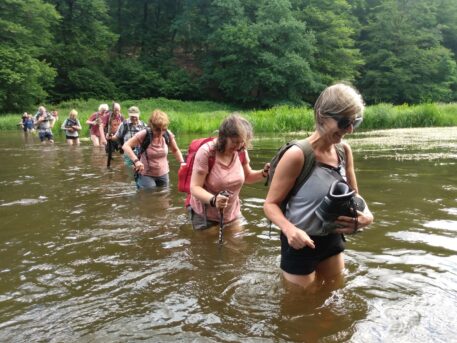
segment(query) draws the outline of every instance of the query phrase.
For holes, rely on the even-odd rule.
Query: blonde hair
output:
[[[152,113],[148,121],[148,125],[152,128],[154,128],[152,127],[164,129],[162,128],[167,128],[170,122],[167,114],[159,109],[155,109]]]
[[[339,83],[328,87],[322,91],[315,103],[314,110],[316,125],[322,124],[322,116],[326,117],[335,115],[352,116],[354,115],[363,116],[365,106],[361,94],[356,89],[349,85],[343,83]]]
[[[77,116],[78,114],[78,112],[74,109],[72,109],[69,113],[70,118],[73,114],[73,116]]]
[[[109,109],[109,108],[108,104],[101,104],[98,109],[99,112],[103,111],[101,110],[105,111],[108,111]]]

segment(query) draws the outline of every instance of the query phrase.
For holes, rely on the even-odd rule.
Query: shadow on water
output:
[[[175,189],[177,164],[171,160],[171,189],[153,192],[137,192],[130,171],[123,166],[121,156],[117,155],[108,171],[104,151],[84,143],[79,147],[68,147],[62,143],[42,147],[33,135],[24,140],[17,133],[0,134],[0,157],[2,162],[0,184],[0,340],[12,342],[37,341],[60,342],[64,341],[95,342],[127,341],[270,342],[391,342],[454,341],[457,333],[454,323],[457,301],[457,195],[457,178],[455,174],[457,135],[455,128],[440,128],[360,132],[349,140],[354,152],[359,186],[377,219],[372,228],[357,236],[349,237],[346,246],[346,270],[342,284],[326,284],[306,292],[283,282],[279,268],[279,238],[276,228],[271,234],[262,210],[266,189],[263,184],[246,185],[241,194],[246,226],[224,230],[224,244],[218,246],[218,228],[203,232],[193,232],[183,207],[184,196]],[[254,141],[255,150],[250,152],[253,168],[261,168],[286,138],[261,136]]]

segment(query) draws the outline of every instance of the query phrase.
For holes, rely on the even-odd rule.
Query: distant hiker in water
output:
[[[157,187],[168,187],[169,183],[169,165],[167,156],[170,149],[178,163],[184,163],[182,154],[175,140],[175,137],[168,128],[170,122],[167,114],[159,109],[155,109],[149,119],[147,128],[137,133],[122,146],[124,152],[133,162],[136,173],[136,179],[137,187],[141,189],[154,189]],[[139,156],[132,150],[140,146]]]
[[[50,143],[54,143],[52,129],[55,123],[55,119],[53,115],[49,112],[48,112],[44,106],[40,106],[35,116],[35,124],[37,128],[40,140],[42,143],[46,143],[47,140]]]
[[[20,125],[22,129],[24,132],[25,133],[33,132],[34,130],[34,123],[33,116],[30,114],[26,112],[24,112],[22,116],[21,120],[18,125]]]
[[[348,191],[358,192],[352,151],[349,145],[342,140],[346,134],[351,134],[363,121],[364,105],[361,95],[353,88],[344,84],[336,84],[323,90],[314,105],[315,130],[307,140],[312,150],[308,155],[297,145],[292,145],[284,154],[277,165],[264,205],[264,211],[267,217],[281,229],[281,261],[280,266],[287,281],[305,288],[316,282],[334,282],[341,280],[344,264],[344,234],[352,234],[373,222],[373,216],[366,205],[364,211],[353,209],[354,216],[344,215],[336,215],[335,225],[332,232],[324,230],[324,223],[317,214],[329,215],[335,213],[324,213],[321,207],[324,198],[329,194],[331,186],[339,179]],[[315,161],[311,174],[294,195],[289,196],[307,161],[315,157]],[[282,202],[287,199],[286,207]]]
[[[103,133],[102,118],[108,111],[110,107],[106,104],[101,104],[98,109],[98,111],[94,113],[90,116],[86,122],[89,126],[90,136],[92,142],[94,146],[101,146],[106,144],[105,134]]]
[[[253,137],[253,130],[251,124],[243,117],[235,113],[227,117],[219,127],[218,137],[204,144],[198,149],[194,160],[190,186],[191,196],[189,210],[191,221],[194,229],[206,229],[219,224],[223,215],[223,224],[239,224],[242,218],[239,195],[243,184],[259,182],[268,175],[269,163],[265,164],[264,168],[259,170],[252,170],[247,150]]]
[[[146,124],[140,120],[140,112],[139,108],[135,106],[131,106],[128,110],[128,119],[122,122],[113,138],[117,142],[120,147],[137,133],[142,130],[146,128]],[[134,165],[128,154],[124,153],[124,162],[126,166],[131,167]],[[138,152],[139,146],[133,149],[137,154]]]
[[[119,151],[121,147],[113,137],[124,120],[124,118],[121,113],[121,107],[119,103],[114,103],[111,111],[105,112],[102,118],[102,126],[105,138],[102,143],[106,145],[106,150],[111,149],[114,151]]]
[[[78,145],[80,144],[79,137],[79,132],[82,128],[80,123],[78,119],[77,118],[78,112],[74,109],[72,109],[69,113],[69,118],[65,119],[61,127],[62,130],[65,130],[66,137],[66,141],[68,145]]]

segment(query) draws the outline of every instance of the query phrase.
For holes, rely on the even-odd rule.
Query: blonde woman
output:
[[[305,163],[304,152],[297,146],[293,146],[286,151],[277,166],[264,206],[264,211],[267,217],[281,229],[281,267],[285,279],[292,283],[306,288],[316,281],[336,281],[341,278],[344,267],[344,241],[343,234],[351,234],[373,222],[373,216],[366,205],[363,213],[359,211],[357,218],[340,216],[335,223],[340,227],[333,232],[327,234],[322,228],[322,224],[315,212],[335,180],[345,180],[352,189],[358,192],[352,151],[349,145],[341,140],[348,134],[351,134],[363,121],[364,104],[361,95],[353,88],[345,84],[336,84],[325,89],[320,95],[314,107],[316,129],[308,139],[316,159],[316,164],[308,179],[288,201],[285,213],[281,211],[280,206],[293,187]]]
[[[79,145],[80,143],[79,136],[79,132],[82,128],[80,123],[78,119],[77,120],[78,112],[74,109],[72,109],[69,113],[69,117],[64,121],[61,127],[62,130],[65,130],[66,137],[66,141],[68,145]]]

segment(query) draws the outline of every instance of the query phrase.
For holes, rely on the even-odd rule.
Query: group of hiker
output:
[[[158,109],[154,110],[146,124],[140,120],[140,110],[135,106],[129,107],[127,120],[122,116],[119,104],[114,103],[111,112],[105,103],[86,121],[90,128],[91,140],[94,146],[105,146],[108,155],[114,150],[122,150],[125,164],[134,168],[137,187],[141,189],[150,189],[169,186],[169,166],[167,157],[170,150],[181,167],[178,172],[178,190],[187,192],[186,206],[193,229],[202,230],[217,226],[227,229],[239,227],[242,219],[240,199],[239,195],[243,184],[260,182],[266,178],[270,186],[264,204],[264,211],[267,218],[281,230],[281,268],[285,279],[294,284],[307,287],[316,280],[333,280],[343,273],[344,265],[344,235],[356,233],[373,222],[373,216],[365,202],[359,195],[351,147],[342,140],[346,134],[350,134],[362,123],[364,110],[363,99],[356,89],[348,85],[340,83],[328,87],[321,93],[314,106],[315,130],[307,139],[290,142],[282,147],[271,161],[258,170],[251,169],[248,151],[251,146],[253,131],[251,123],[238,113],[233,113],[226,117],[220,125],[217,136],[191,141],[185,161],[173,134],[168,128],[170,122],[166,113]],[[67,143],[79,144],[77,137],[81,128],[76,111],[72,110],[62,126],[66,133]],[[52,140],[52,119],[40,110],[37,121],[40,140]]]

